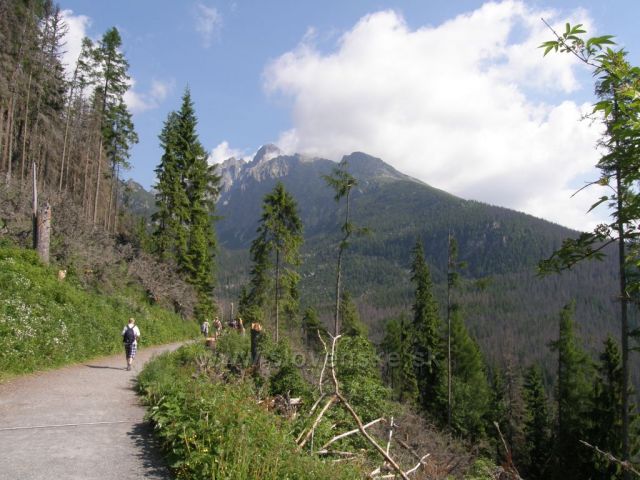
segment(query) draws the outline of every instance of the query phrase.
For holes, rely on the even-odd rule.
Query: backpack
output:
[[[131,327],[127,326],[125,331],[123,335],[123,342],[127,344],[133,344],[136,338],[134,327]]]

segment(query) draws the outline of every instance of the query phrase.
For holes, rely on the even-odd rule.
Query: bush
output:
[[[148,363],[139,378],[139,387],[150,407],[148,416],[154,424],[172,468],[179,479],[197,480],[204,479],[240,479],[259,478],[264,480],[293,478],[336,479],[360,479],[362,474],[352,467],[331,465],[297,451],[289,422],[259,407],[256,402],[252,382],[238,382],[231,384],[211,381],[211,375],[197,374],[197,363],[202,363],[203,357],[212,358],[216,355],[198,344],[159,357]],[[235,343],[236,339],[227,342]]]

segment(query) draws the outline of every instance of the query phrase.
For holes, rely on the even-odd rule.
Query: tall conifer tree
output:
[[[402,402],[415,403],[419,397],[419,392],[414,365],[413,342],[413,331],[411,323],[405,314],[401,314],[400,319],[393,319],[386,324],[386,334],[382,346],[385,351],[388,355],[388,376],[393,390],[397,399]]]
[[[478,344],[470,335],[458,309],[451,316],[451,408],[450,425],[452,429],[469,438],[477,439],[485,435],[485,420],[491,400],[485,365]],[[446,407],[448,396],[447,381],[439,383],[441,404]],[[447,411],[443,407],[441,411]]]
[[[551,428],[548,401],[543,382],[542,372],[539,366],[532,366],[526,372],[524,382],[525,418],[524,426],[525,444],[525,464],[522,472],[525,477],[533,480],[545,478],[550,456]]]
[[[93,71],[97,76],[95,94],[95,102],[99,109],[101,133],[98,151],[98,166],[94,199],[94,208],[93,223],[97,222],[98,202],[102,172],[102,151],[106,151],[107,157],[111,165],[111,174],[112,180],[108,211],[105,217],[105,227],[109,227],[114,192],[117,181],[117,173],[119,168],[128,166],[129,148],[138,141],[129,112],[124,102],[124,95],[129,88],[128,63],[120,49],[122,43],[121,36],[114,26],[105,33],[93,51],[94,61],[97,67]]]
[[[438,310],[438,306],[432,291],[433,287],[429,268],[426,262],[422,243],[417,241],[412,251],[413,256],[412,269],[412,280],[415,286],[412,332],[413,338],[413,352],[416,378],[419,392],[420,404],[425,410],[432,410],[435,405],[435,394],[438,383],[441,379],[442,354],[441,347],[441,323]]]
[[[164,259],[174,258],[180,271],[195,288],[198,296],[198,302],[195,309],[196,316],[201,319],[211,315],[214,309],[213,294],[215,283],[215,269],[214,261],[216,246],[216,240],[213,222],[220,178],[216,173],[216,166],[208,165],[206,152],[200,142],[196,131],[197,121],[189,89],[185,89],[180,110],[169,114],[160,137],[161,145],[164,151],[160,164],[156,170],[158,178],[156,200],[158,210],[154,217],[156,225],[154,233],[156,252]]]
[[[590,434],[590,443],[621,459],[622,454],[622,419],[621,412],[623,383],[622,378],[621,355],[617,344],[610,335],[604,342],[604,350],[600,355],[597,367],[597,375],[594,386],[592,409],[589,416],[593,421]],[[594,469],[598,472],[600,477],[609,479],[622,478],[620,466],[607,460],[600,456],[594,455]],[[634,426],[634,417],[631,416],[630,426]]]
[[[554,477],[560,479],[581,479],[588,478],[592,472],[591,463],[591,454],[579,441],[587,438],[590,427],[590,403],[592,396],[591,380],[595,374],[591,360],[581,347],[575,333],[575,327],[573,317],[575,307],[573,303],[565,306],[561,311],[559,325],[559,339],[552,344],[552,349],[558,353],[558,365],[556,395],[557,407],[556,439],[554,469]]]
[[[280,316],[280,305],[282,301],[290,313],[294,312],[297,306],[297,285],[299,277],[294,268],[300,264],[299,249],[303,242],[302,225],[293,196],[286,191],[283,184],[278,182],[273,191],[265,196],[263,203],[263,210],[259,226],[257,230],[258,235],[252,243],[250,251],[253,264],[251,271],[251,289],[249,293],[250,301],[252,305],[261,309],[267,305],[271,281],[268,273],[273,270],[273,279],[274,283],[273,294],[275,314],[275,340],[279,340]]]

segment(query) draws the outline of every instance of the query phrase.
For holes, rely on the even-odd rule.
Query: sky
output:
[[[262,144],[275,143],[286,153],[300,153],[339,161],[342,156],[358,150],[379,157],[399,170],[460,197],[516,209],[581,231],[607,220],[607,208],[585,213],[601,194],[595,187],[572,194],[599,175],[594,167],[599,157],[596,146],[602,126],[584,118],[594,101],[592,72],[568,55],[551,54],[544,58],[538,44],[553,37],[540,18],[561,30],[565,22],[583,23],[591,35],[615,34],[617,43],[629,51],[632,64],[640,61],[640,37],[637,31],[640,1],[531,1],[361,0],[316,2],[295,0],[172,1],[164,0],[59,0],[68,28],[63,60],[72,70],[84,35],[96,40],[112,25],[120,30],[132,85],[126,97],[140,140],[131,153],[132,169],[124,175],[149,188],[155,183],[154,169],[162,156],[157,137],[169,112],[178,109],[186,86],[190,89],[199,121],[198,133],[212,163],[232,156],[250,158]]]

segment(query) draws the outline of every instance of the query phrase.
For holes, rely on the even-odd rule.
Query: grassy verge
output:
[[[149,415],[161,440],[171,466],[179,479],[197,480],[206,479],[243,479],[258,478],[263,480],[300,479],[330,479],[334,480],[362,478],[362,472],[351,466],[327,463],[296,450],[291,422],[264,409],[257,404],[251,381],[234,380],[227,382],[221,379],[217,381],[210,376],[198,373],[201,366],[215,361],[213,354],[200,345],[189,345],[169,354],[165,354],[148,363],[139,378],[140,389],[150,408]]]
[[[120,333],[128,318],[134,316],[142,332],[142,345],[158,344],[193,337],[198,333],[197,325],[161,308],[150,305],[141,298],[134,288],[124,286],[118,294],[107,296],[85,291],[72,277],[60,282],[57,278],[57,270],[43,266],[33,251],[4,246],[0,246],[0,381],[12,376],[81,361],[96,356],[120,352],[122,347]]]

